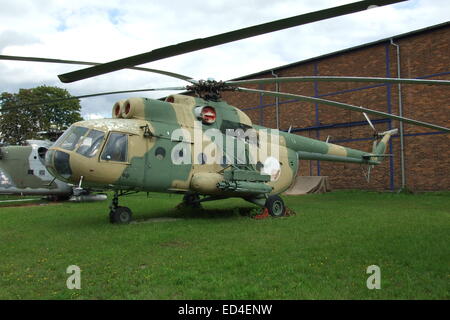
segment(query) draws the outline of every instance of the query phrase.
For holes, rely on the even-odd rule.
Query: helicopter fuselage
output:
[[[281,193],[289,187],[297,174],[300,151],[306,157],[329,157],[329,161],[368,162],[363,157],[367,153],[288,133],[253,125],[246,114],[223,101],[210,101],[183,95],[172,95],[164,101],[142,98],[133,98],[116,103],[113,108],[113,118],[77,122],[66,131],[47,152],[46,165],[50,172],[59,179],[76,184],[81,183],[86,186],[106,189],[186,193],[192,191],[205,195],[212,195],[248,197]]]

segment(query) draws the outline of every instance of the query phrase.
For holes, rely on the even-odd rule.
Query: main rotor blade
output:
[[[286,77],[272,78],[254,79],[244,80],[230,81],[226,81],[226,84],[231,85],[259,84],[281,83],[290,82],[312,82],[316,81],[321,82],[366,82],[383,83],[406,84],[416,84],[439,85],[450,85],[450,80],[435,80],[417,79],[395,78],[364,77],[351,77],[329,76],[300,76],[296,77]]]
[[[100,65],[59,75],[60,80],[65,83],[76,81],[134,66],[178,55],[203,49],[227,43],[252,37],[297,26],[305,24],[365,10],[374,6],[383,6],[404,1],[406,0],[366,0],[348,4],[308,13],[240,29],[208,37],[188,41],[177,44],[156,49],[148,52],[114,61]]]
[[[450,132],[449,128],[444,127],[432,124],[395,115],[362,107],[328,100],[300,95],[261,90],[238,87],[236,90],[238,91],[262,94],[267,96],[271,96],[285,98],[297,99],[297,100],[328,105],[340,108],[359,112],[363,112],[374,115],[381,116],[404,122],[437,130],[446,132]]]
[[[167,87],[163,88],[156,88],[140,89],[130,90],[116,91],[99,93],[83,95],[78,96],[74,96],[66,98],[62,98],[50,100],[45,100],[32,103],[25,104],[17,106],[2,108],[0,108],[0,112],[18,109],[20,108],[36,106],[40,105],[45,104],[55,103],[64,101],[80,99],[85,98],[101,96],[108,95],[128,93],[142,92],[155,91],[169,91],[186,90],[186,87]]]
[[[51,63],[66,64],[89,65],[96,66],[94,65],[99,65],[102,63],[92,62],[81,61],[67,60],[58,59],[35,57],[12,56],[6,55],[0,55],[0,60],[22,61],[33,62],[40,62]],[[171,72],[161,70],[139,67],[131,67],[127,69],[150,72],[160,74],[179,79],[187,81],[191,83],[198,83],[190,77],[183,75]]]

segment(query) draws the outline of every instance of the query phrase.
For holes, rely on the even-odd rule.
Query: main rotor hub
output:
[[[192,91],[199,97],[206,100],[217,101],[220,99],[220,93],[223,91],[235,91],[236,87],[229,85],[222,81],[208,80],[199,80],[197,83],[186,87],[187,89]]]

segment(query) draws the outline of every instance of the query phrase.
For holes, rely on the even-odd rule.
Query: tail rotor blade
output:
[[[368,116],[364,111],[363,114],[369,124],[375,133],[377,132],[373,124]]]

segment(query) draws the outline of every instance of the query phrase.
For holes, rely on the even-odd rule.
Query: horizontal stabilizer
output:
[[[378,162],[376,161],[371,160],[370,157],[368,158],[361,156],[358,158],[343,156],[328,154],[323,154],[311,152],[299,151],[297,153],[299,159],[302,160],[317,160],[337,162],[359,163],[378,164]]]
[[[383,136],[388,134],[390,135],[394,135],[398,133],[398,129],[396,128],[394,129],[380,133],[378,134],[381,136]]]
[[[393,157],[393,154],[368,154],[363,156],[364,159],[370,159],[372,157],[378,157],[376,158],[383,157]]]

